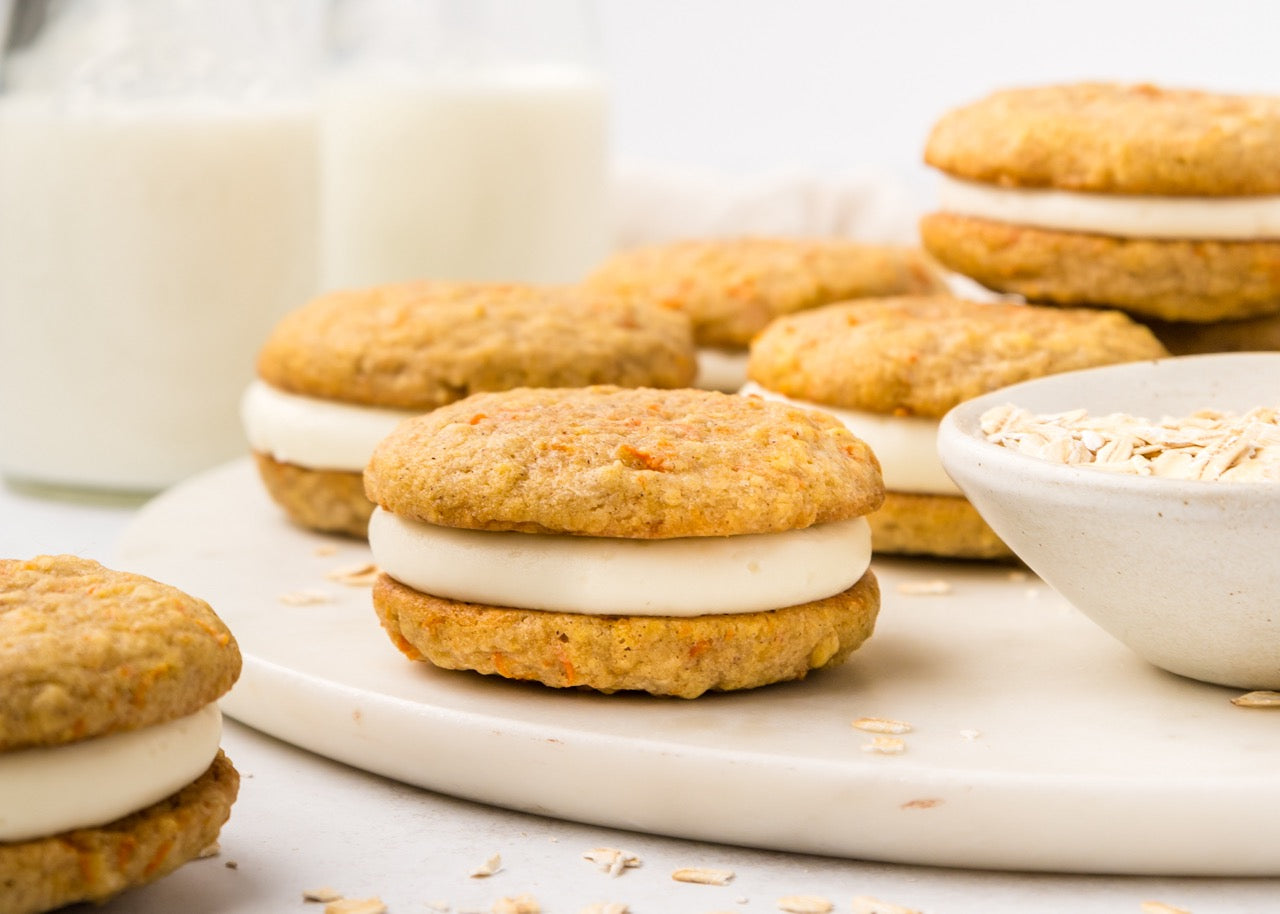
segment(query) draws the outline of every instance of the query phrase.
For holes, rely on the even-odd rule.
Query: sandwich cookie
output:
[[[931,130],[924,160],[943,172],[939,211],[925,216],[921,224],[922,243],[940,262],[990,288],[1048,304],[1113,306],[1142,317],[1201,323],[1280,314],[1280,97],[1229,95],[1137,85],[1090,83],[1008,90],[945,114]]]
[[[235,639],[207,604],[164,584],[71,556],[41,556],[29,561],[0,560],[0,756],[0,911],[11,914],[45,911],[81,901],[101,902],[124,890],[162,877],[212,846],[228,816],[238,789],[238,774],[220,750],[221,719],[215,702],[239,676],[241,660]]]
[[[374,608],[393,643],[407,656],[442,667],[606,692],[629,690],[692,698],[710,690],[744,689],[805,676],[809,671],[841,662],[871,634],[879,603],[865,516],[884,498],[879,467],[870,449],[832,418],[790,406],[695,389],[669,391],[602,386],[576,390],[524,389],[471,397],[402,424],[376,447],[365,476],[369,495],[378,505],[369,527],[370,548],[383,574],[374,588]]]
[[[1148,329],[1113,310],[1049,308],[1009,303],[979,303],[944,297],[905,297],[833,305],[777,320],[752,343],[750,367],[751,382],[741,392],[831,413],[871,446],[881,463],[887,493],[883,507],[869,518],[876,552],[1004,560],[1013,556],[943,470],[935,448],[939,419],[958,403],[1004,386],[1051,373],[1168,355]]]
[[[745,237],[721,240],[690,240],[626,250],[615,255],[587,279],[587,287],[601,292],[652,301],[690,315],[698,351],[697,387],[733,392],[746,380],[747,348],[752,338],[776,316],[858,297],[945,292],[945,288],[935,268],[919,250],[904,247],[876,246],[839,239]]]
[[[623,302],[574,289],[510,284],[423,282],[328,294],[285,316],[259,351],[258,378],[243,397],[242,412],[246,434],[268,493],[296,524],[319,530],[364,536],[372,504],[365,498],[361,474],[375,444],[402,420],[476,393],[522,386],[574,387],[605,383],[622,386],[681,387],[691,383],[696,366],[688,318],[645,302]]]

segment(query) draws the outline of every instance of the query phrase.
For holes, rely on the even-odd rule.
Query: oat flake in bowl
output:
[[[1082,408],[1053,414],[1037,414],[1009,403],[987,410],[981,417],[981,428],[988,441],[1042,459],[1120,473],[1167,478],[1232,481],[1280,481],[1280,408],[1258,407],[1242,414],[1203,409],[1181,418],[1167,416],[1158,421],[1117,413],[1095,417]]]
[[[1274,475],[1254,481],[1231,471],[1239,462],[1204,454],[1162,458],[1154,451],[1135,454],[1152,464],[1150,473],[1101,471],[1095,455],[1106,452],[1112,432],[1085,427],[1087,417],[1194,416],[1208,406],[1223,416],[1271,416],[1271,430],[1258,430],[1266,442],[1249,459],[1270,465],[1275,443],[1274,411],[1258,406],[1280,400],[1280,353],[1234,353],[1169,358],[1053,375],[1009,387],[960,404],[942,419],[938,444],[943,466],[994,530],[1028,566],[1094,622],[1157,667],[1195,679],[1250,689],[1280,689],[1280,488]],[[1023,418],[1024,410],[1034,426],[1060,425],[1058,432],[1040,428],[1019,442],[1044,453],[1036,457],[988,439],[988,433],[1002,427],[1012,437]],[[1086,462],[1076,444],[1096,460]],[[1144,426],[1157,438],[1157,423]],[[990,414],[1008,404],[1013,412]],[[1160,450],[1179,451],[1167,441]],[[1129,445],[1112,444],[1114,454]],[[1133,451],[1147,451],[1135,441]]]

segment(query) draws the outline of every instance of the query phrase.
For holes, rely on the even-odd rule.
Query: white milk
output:
[[[608,250],[607,177],[607,99],[603,83],[588,71],[542,67],[434,77],[365,72],[336,76],[325,94],[322,133],[323,286],[331,289],[422,278],[546,282],[578,281]]]
[[[311,109],[169,102],[113,104],[58,111],[46,98],[17,95],[0,101],[0,470],[13,479],[76,487],[155,490],[245,451],[237,407],[261,342],[281,315],[305,302],[315,289],[317,234],[316,119]]]

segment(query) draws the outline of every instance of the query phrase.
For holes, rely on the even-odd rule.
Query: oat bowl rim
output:
[[[1094,415],[1121,413],[1157,420],[1210,408],[1242,412],[1257,406],[1280,406],[1280,351],[1169,357],[1051,375],[1003,388],[962,403],[942,418],[937,442],[943,466],[984,518],[1026,565],[1091,620],[1155,666],[1191,678],[1238,688],[1280,689],[1280,502],[1280,483],[1183,480],[1123,474],[1044,460],[986,441],[979,419],[990,408],[1010,403],[1041,415],[1082,407]]]

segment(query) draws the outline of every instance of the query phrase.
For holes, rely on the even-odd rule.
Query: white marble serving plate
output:
[[[1279,875],[1280,863],[1280,713],[1232,706],[1233,690],[1183,679],[1150,666],[1093,625],[1033,576],[1007,567],[876,560],[884,597],[877,633],[845,666],[796,683],[690,701],[560,691],[413,664],[395,651],[376,623],[367,587],[343,584],[325,575],[371,559],[363,544],[299,531],[285,522],[263,493],[248,459],[194,478],[147,505],[119,542],[118,563],[205,597],[232,627],[246,657],[243,675],[223,704],[229,715],[291,743],[366,770],[445,793],[548,816],[701,840],[847,857],[948,866],[1111,873]],[[873,738],[850,725],[859,716],[893,718],[911,723],[901,755],[863,751]],[[281,598],[305,593],[325,600],[295,604]]]

